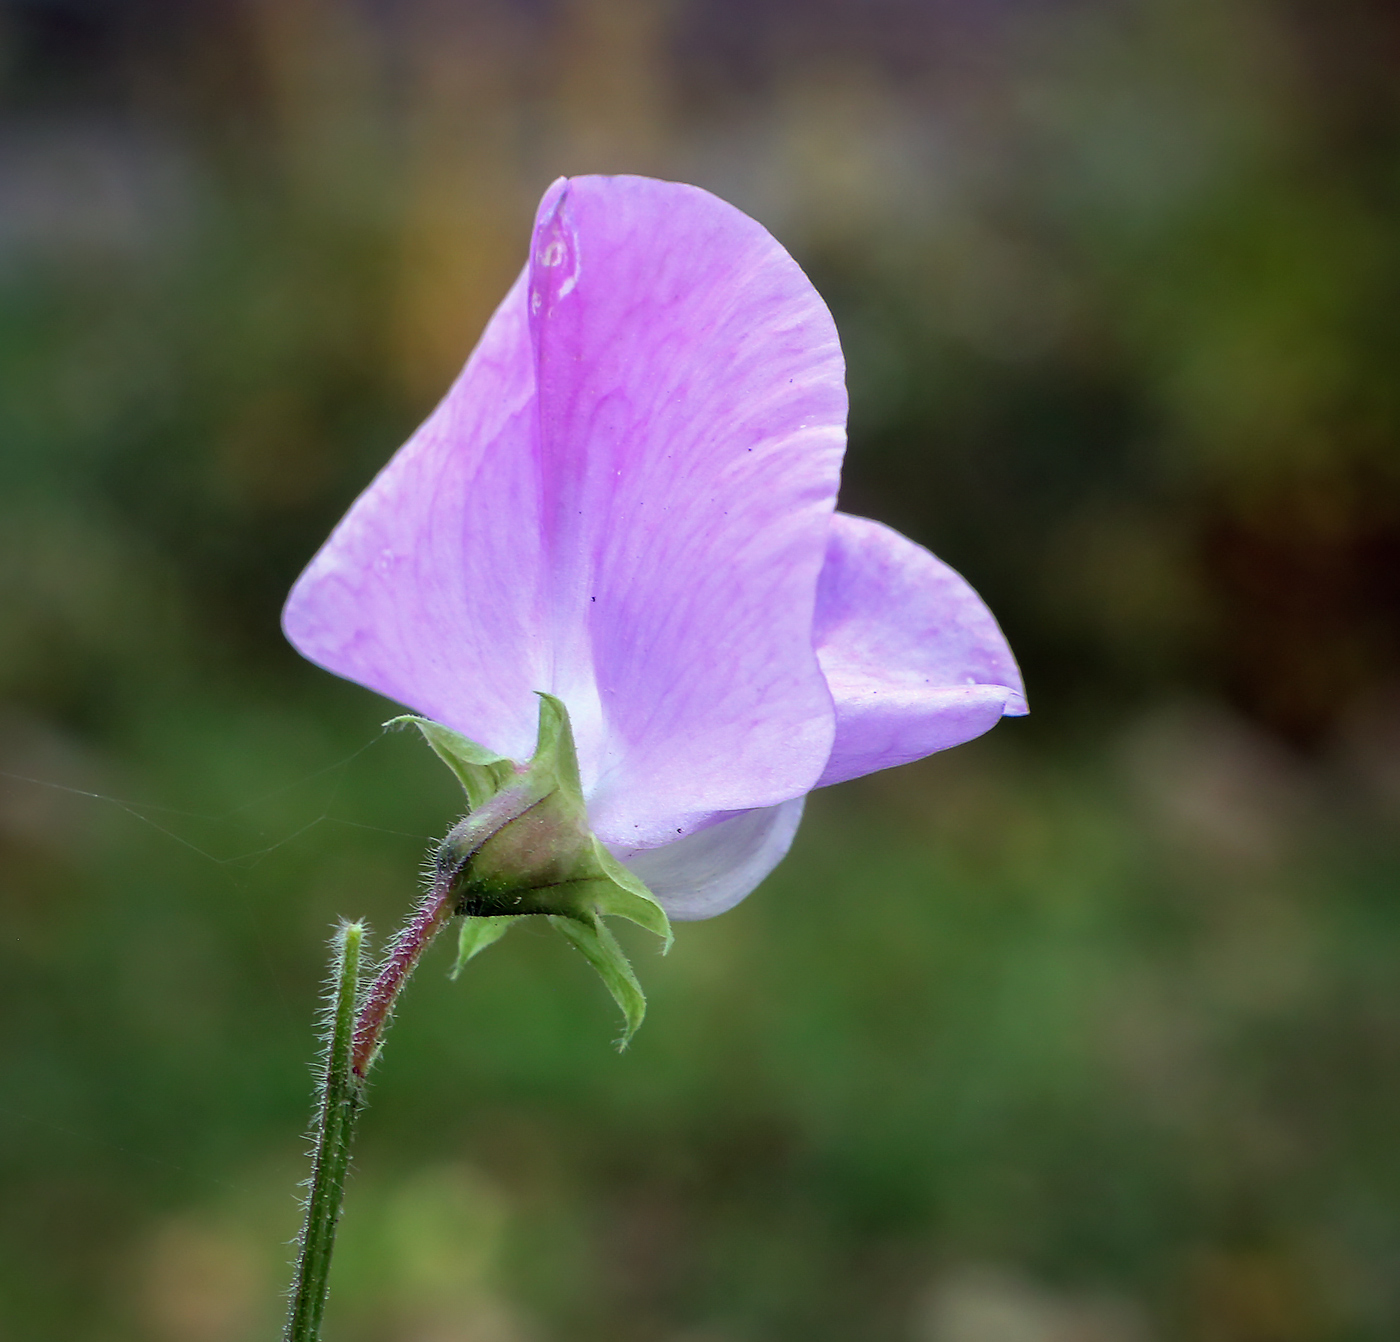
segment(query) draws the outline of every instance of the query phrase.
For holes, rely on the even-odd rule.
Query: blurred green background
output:
[[[556,174],[630,170],[701,183],[763,220],[808,270],[834,309],[850,365],[852,417],[844,506],[894,523],[960,568],[995,609],[1024,667],[1034,714],[948,755],[815,796],[792,858],[736,912],[682,929],[669,961],[633,943],[652,1012],[629,1054],[614,1054],[615,1010],[577,955],[544,932],[517,932],[451,985],[444,946],[414,981],[376,1081],[348,1206],[328,1342],[1381,1342],[1400,1333],[1400,13],[1382,0],[199,0],[3,0],[0,23],[0,1337],[5,1342],[246,1342],[276,1336],[310,1101],[308,1066],[328,926],[341,913],[391,928],[413,897],[423,848],[454,819],[455,785],[420,743],[379,733],[388,705],[299,661],[276,628],[283,593],[344,507],[440,396],[521,262],[535,200]]]

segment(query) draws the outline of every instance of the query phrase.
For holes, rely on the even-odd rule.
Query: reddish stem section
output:
[[[459,874],[490,838],[539,804],[541,798],[531,787],[520,785],[499,793],[480,809],[463,818],[440,847],[434,863],[436,872],[429,890],[406,925],[393,939],[383,962],[357,1013],[353,1038],[352,1073],[358,1082],[364,1081],[391,1016],[395,1002],[422,955],[455,908],[454,885]]]
[[[366,995],[355,1022],[351,1067],[356,1080],[363,1081],[387,1024],[397,997],[427,947],[453,912],[452,874],[440,872],[413,916],[394,939],[387,956]]]

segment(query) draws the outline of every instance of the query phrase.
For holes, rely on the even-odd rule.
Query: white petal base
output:
[[[617,854],[626,866],[644,881],[672,919],[686,921],[705,919],[729,910],[756,888],[787,854],[800,823],[806,800],[804,796],[770,807],[742,812],[662,847]]]

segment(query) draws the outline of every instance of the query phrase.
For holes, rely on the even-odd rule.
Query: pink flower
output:
[[[540,690],[559,697],[572,720],[589,820],[598,838],[647,884],[673,918],[705,918],[737,904],[787,853],[809,790],[919,758],[976,736],[1026,708],[1019,672],[993,617],[966,582],[927,551],[878,523],[833,512],[845,442],[844,366],[831,314],[797,265],[757,222],[698,188],[632,177],[586,177],[555,182],[539,208],[529,260],[447,397],[355,503],[293,588],[283,619],[288,638],[308,658],[517,761],[533,749]]]

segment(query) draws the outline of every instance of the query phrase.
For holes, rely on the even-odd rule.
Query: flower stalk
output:
[[[451,879],[439,871],[425,897],[390,945],[383,962],[367,990],[355,1019],[350,1059],[350,1070],[354,1083],[362,1089],[392,1015],[394,1004],[425,950],[454,912]]]
[[[454,870],[439,862],[432,884],[417,908],[392,941],[371,984],[361,993],[360,972],[365,929],[363,922],[343,923],[334,937],[330,988],[330,1029],[314,1134],[313,1164],[287,1322],[282,1342],[319,1342],[337,1228],[342,1210],[352,1142],[360,1110],[364,1107],[367,1078],[393,1014],[395,1003],[426,949],[455,911]]]
[[[354,1127],[362,1101],[363,1080],[351,1068],[365,924],[352,921],[339,926],[333,941],[332,973],[330,980],[329,1036],[314,1138],[314,1160],[284,1342],[317,1342],[327,1296],[332,1253],[340,1215]]]
[[[392,942],[372,983],[362,995],[359,974],[366,926],[359,922],[342,924],[333,940],[329,1039],[317,1113],[312,1170],[284,1342],[319,1342],[336,1233],[342,1210],[352,1142],[359,1113],[363,1106],[368,1073],[374,1062],[397,999],[427,947],[453,912],[452,872],[440,868],[426,896]]]
[[[596,969],[625,1014],[624,1044],[640,1023],[646,1002],[624,953],[601,920],[604,914],[627,917],[670,941],[669,923],[647,890],[613,860],[590,833],[578,782],[575,746],[567,711],[557,699],[542,695],[536,752],[527,766],[503,760],[432,722],[413,720],[465,787],[469,810],[438,847],[427,892],[387,948],[372,981],[362,991],[359,975],[366,927],[358,922],[342,924],[334,937],[326,1059],[315,1132],[313,1166],[284,1342],[318,1342],[328,1288],[331,1258],[344,1195],[351,1143],[368,1080],[398,999],[428,947],[448,921],[460,916],[464,924],[455,971],[524,915],[544,915]]]

